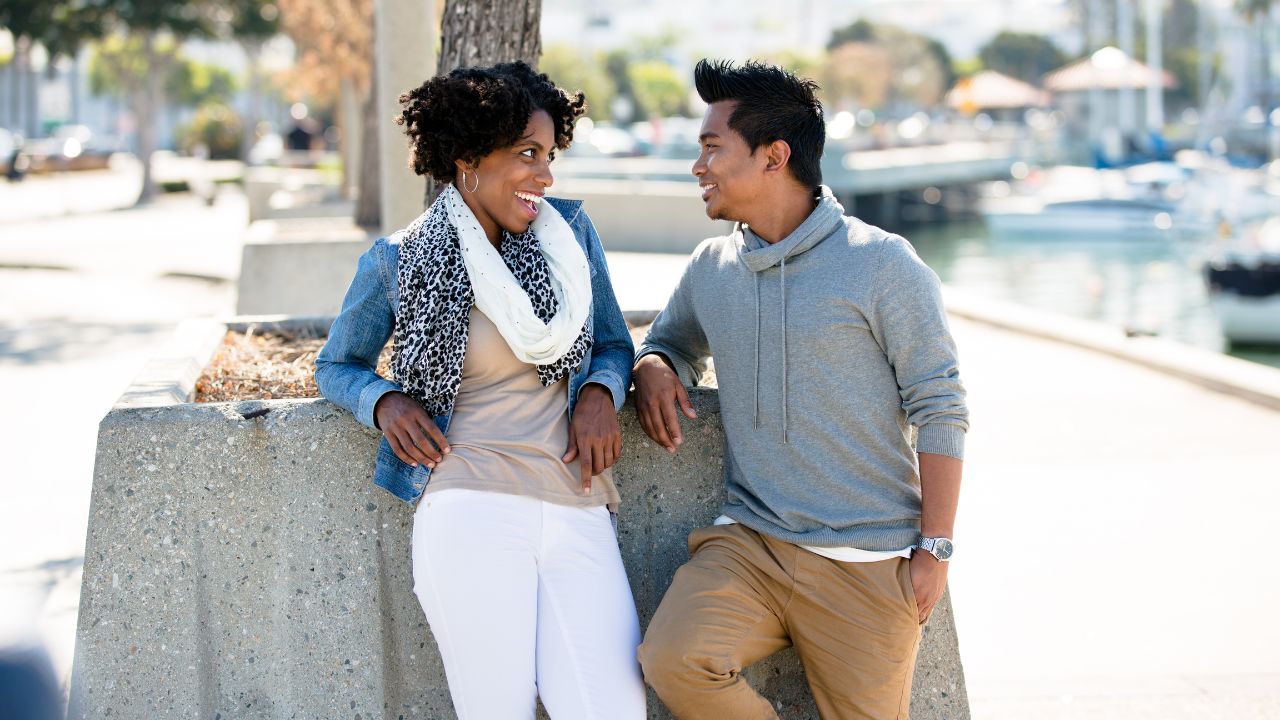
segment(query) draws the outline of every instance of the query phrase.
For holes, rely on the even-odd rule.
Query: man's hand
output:
[[[403,392],[391,391],[379,398],[374,410],[375,422],[383,432],[397,457],[414,468],[420,463],[432,469],[442,458],[442,453],[450,453],[450,447],[431,416],[413,399]]]
[[[916,549],[910,558],[910,572],[918,613],[918,621],[921,625],[926,621],[941,598],[946,586],[948,567],[949,563],[940,561],[927,551]]]
[[[685,416],[692,419],[697,417],[684,386],[666,359],[660,353],[642,356],[633,369],[633,378],[635,385],[635,404],[640,424],[648,436],[673,454],[683,442],[679,418],[676,409],[677,403]]]
[[[581,456],[580,471],[584,495],[591,493],[591,478],[613,465],[621,455],[621,434],[615,411],[611,393],[605,386],[595,383],[588,383],[580,390],[570,423],[568,449],[562,459],[566,464]]]

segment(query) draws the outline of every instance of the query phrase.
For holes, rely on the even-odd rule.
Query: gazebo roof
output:
[[[959,80],[946,96],[945,101],[949,107],[966,111],[975,111],[979,109],[995,109],[1037,107],[1047,106],[1049,102],[1049,94],[1043,90],[1023,81],[995,71],[987,70]]]
[[[1177,80],[1167,71],[1158,73],[1148,66],[1134,59],[1116,47],[1105,47],[1082,59],[1050,72],[1043,77],[1044,88],[1052,92],[1065,92],[1084,91],[1096,88],[1104,89],[1147,88],[1154,79],[1164,88],[1177,87]]]

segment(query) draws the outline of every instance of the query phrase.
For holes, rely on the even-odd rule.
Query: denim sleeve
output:
[[[328,339],[316,359],[316,383],[323,396],[353,414],[364,425],[375,428],[374,409],[379,399],[387,392],[401,390],[399,385],[376,374],[377,358],[391,335],[394,325],[394,315],[387,286],[389,270],[385,267],[386,241],[380,238],[359,259],[355,276],[346,294],[339,314],[331,327]]]
[[[594,269],[592,276],[593,334],[592,360],[585,383],[597,383],[610,389],[616,411],[620,411],[631,382],[631,372],[634,349],[626,322],[615,295],[601,243],[594,226],[585,212],[579,212],[575,222],[587,238],[588,260]]]

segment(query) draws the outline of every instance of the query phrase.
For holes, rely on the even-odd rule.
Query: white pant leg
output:
[[[552,720],[644,720],[646,693],[636,653],[641,637],[636,609],[608,511],[605,507],[577,508],[544,503],[543,544],[539,575],[537,635],[537,673],[539,694]]]
[[[532,720],[535,711],[536,683],[535,655],[538,584],[537,556],[541,534],[541,502],[529,498],[452,488],[425,496],[415,512],[412,547],[414,588],[439,647],[458,720]]]

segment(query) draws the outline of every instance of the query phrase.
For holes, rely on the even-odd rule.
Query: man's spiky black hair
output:
[[[820,162],[825,142],[825,125],[822,114],[822,107],[815,94],[819,87],[813,81],[801,78],[779,67],[751,60],[737,68],[731,61],[702,59],[694,70],[695,86],[701,98],[709,104],[724,101],[733,101],[737,103],[728,120],[729,127],[743,137],[752,151],[780,139],[790,145],[791,155],[788,165],[797,181],[805,187],[816,191],[822,181]]]

